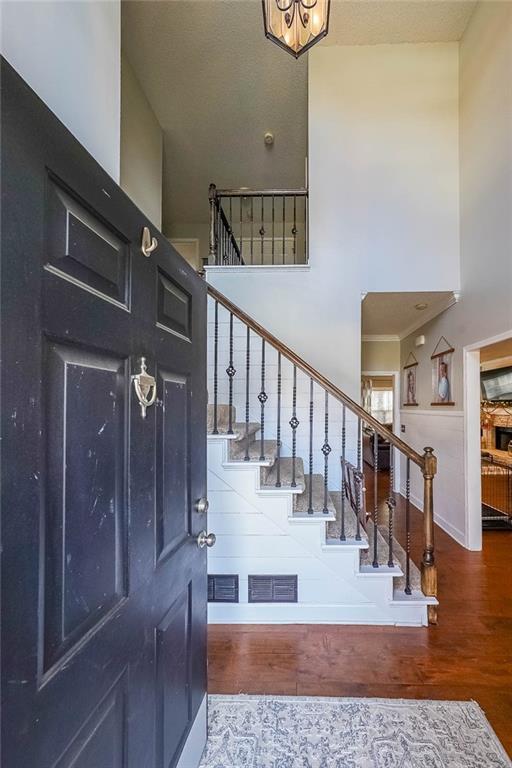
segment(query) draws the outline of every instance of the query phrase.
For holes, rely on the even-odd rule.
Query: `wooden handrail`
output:
[[[215,195],[217,198],[222,197],[254,197],[291,196],[304,197],[308,195],[308,190],[303,188],[299,189],[276,189],[256,190],[244,188],[232,189],[219,189],[215,188]]]
[[[270,332],[242,310],[224,295],[211,285],[207,284],[208,294],[241,321],[277,350],[336,399],[346,406],[379,434],[424,471],[425,467],[425,461],[424,457],[391,432],[334,384]]]

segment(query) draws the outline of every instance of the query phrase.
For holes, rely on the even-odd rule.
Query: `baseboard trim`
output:
[[[465,548],[468,548],[466,542],[466,538],[463,532],[440,515],[434,512],[434,521],[443,531],[449,535],[458,543]],[[411,493],[410,498],[411,503],[422,512],[423,501]],[[400,491],[400,495],[405,499],[405,490],[403,487]]]

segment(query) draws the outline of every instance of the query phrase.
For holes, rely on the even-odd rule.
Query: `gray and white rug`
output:
[[[304,697],[239,696],[209,696],[208,743],[200,768],[510,768],[511,763],[479,706],[474,702]]]

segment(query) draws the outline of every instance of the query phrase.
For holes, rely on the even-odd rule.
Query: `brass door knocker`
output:
[[[140,367],[140,373],[132,376],[135,391],[141,407],[142,418],[146,418],[146,409],[155,403],[157,392],[155,378],[148,373],[146,367],[146,358],[141,356]]]

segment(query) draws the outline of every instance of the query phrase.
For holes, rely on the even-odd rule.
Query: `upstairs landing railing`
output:
[[[285,427],[291,429],[292,488],[296,483],[297,435],[302,429],[308,436],[309,458],[306,462],[309,494],[308,513],[313,514],[312,490],[314,435],[314,389],[320,387],[323,392],[323,441],[320,448],[324,458],[323,476],[324,486],[324,513],[328,512],[327,501],[329,489],[330,425],[330,400],[341,406],[341,459],[342,469],[340,482],[341,498],[341,541],[346,540],[346,527],[350,492],[347,477],[350,470],[347,458],[348,414],[357,427],[355,439],[357,444],[352,491],[356,496],[356,539],[361,538],[361,528],[366,522],[373,526],[373,551],[371,559],[374,568],[380,568],[377,547],[379,528],[379,465],[378,434],[391,444],[390,468],[386,502],[388,509],[388,567],[394,566],[393,537],[396,501],[395,484],[394,450],[405,458],[405,594],[411,595],[410,563],[413,533],[410,516],[411,497],[411,464],[416,464],[423,476],[423,517],[421,573],[421,589],[426,596],[437,597],[437,573],[434,544],[433,482],[437,467],[437,461],[432,448],[427,446],[421,455],[368,413],[362,407],[292,350],[212,286],[208,284],[208,293],[214,303],[213,322],[213,433],[218,435],[219,378],[226,376],[229,420],[227,433],[233,433],[232,411],[235,376],[237,379],[237,391],[245,393],[245,438],[249,436],[251,410],[257,397],[259,414],[260,459],[265,460],[265,435],[266,419],[270,418],[276,425],[277,451],[275,466],[276,488],[281,486],[282,439]],[[362,450],[364,433],[373,435],[373,506],[367,522],[359,513],[363,503],[364,480]],[[269,358],[269,347],[276,358],[277,393],[275,413],[267,414],[268,389],[269,385],[266,364]],[[282,371],[284,360],[292,366],[290,419],[287,426],[282,421],[283,404]],[[225,373],[219,367],[219,308],[228,315],[227,340],[229,359]],[[309,411],[306,424],[300,424],[297,407],[298,374],[305,375],[308,381],[304,389],[309,394]],[[234,363],[234,318],[246,329],[240,340],[244,347],[242,372],[236,370]],[[256,352],[259,363],[257,382],[250,381],[251,373],[251,355]],[[437,607],[431,604],[428,608],[429,623],[437,623]],[[250,460],[247,438],[245,460]]]
[[[209,264],[217,266],[274,265],[293,265],[306,264],[308,260],[307,244],[308,194],[306,189],[273,190],[219,189],[212,183],[209,189],[210,214],[209,255]]]

